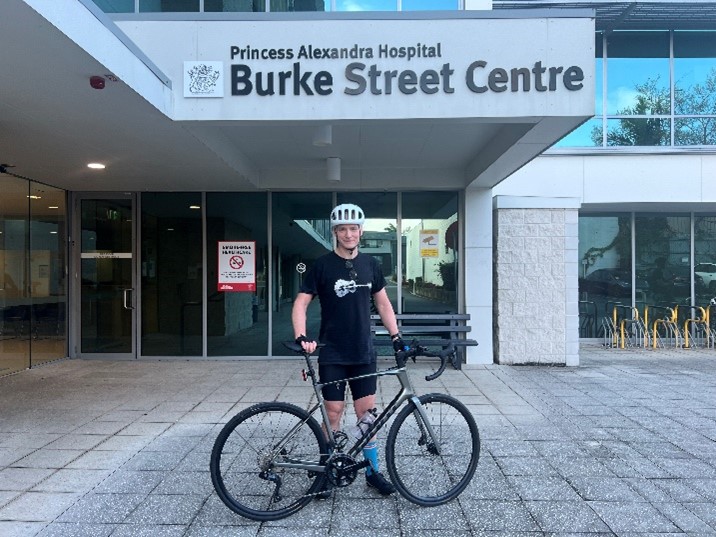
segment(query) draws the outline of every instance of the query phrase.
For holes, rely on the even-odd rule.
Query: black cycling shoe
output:
[[[382,495],[386,496],[395,493],[395,488],[389,480],[385,478],[384,474],[377,472],[372,472],[366,475],[366,482],[369,487],[374,488]]]

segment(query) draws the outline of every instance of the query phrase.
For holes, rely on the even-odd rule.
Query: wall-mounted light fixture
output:
[[[314,134],[313,141],[313,146],[323,147],[332,145],[332,125],[328,124],[326,125],[319,125],[316,130]]]
[[[341,159],[337,157],[330,157],[326,159],[326,164],[327,180],[337,182],[341,180]]]

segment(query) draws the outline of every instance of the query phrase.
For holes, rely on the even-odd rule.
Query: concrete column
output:
[[[472,327],[469,337],[478,341],[479,347],[467,347],[466,360],[467,364],[494,364],[492,324],[493,314],[493,271],[492,267],[493,249],[492,193],[491,189],[466,189],[465,194],[465,257],[464,261],[465,285],[465,312],[471,315],[470,323]]]
[[[578,211],[581,201],[576,198],[550,198],[499,196],[494,199],[495,275],[495,351],[498,364],[534,364],[579,365],[578,293]]]

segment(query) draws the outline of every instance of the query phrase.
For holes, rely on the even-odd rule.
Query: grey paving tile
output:
[[[667,518],[681,531],[688,533],[703,533],[708,534],[716,530],[692,512],[687,505],[675,502],[663,503],[654,502],[652,505],[663,515]]]
[[[124,521],[131,512],[143,501],[146,496],[141,494],[87,494],[80,499],[57,519],[57,522],[101,524],[118,524]]]
[[[209,495],[214,491],[209,471],[173,471],[164,473],[162,480],[153,491],[154,494],[198,494]]]
[[[570,483],[562,477],[543,477],[509,476],[508,481],[522,500],[537,500],[568,501],[579,501],[580,497]]]
[[[583,533],[608,532],[612,531],[586,502],[531,501],[525,503],[526,508],[534,518],[542,531],[559,533],[572,532]]]
[[[142,502],[124,521],[129,524],[148,525],[186,525],[190,524],[203,505],[206,499],[205,495],[188,495],[149,495]]]
[[[108,469],[112,470],[121,466],[135,454],[130,451],[111,451],[93,450],[85,453],[67,465],[67,468],[82,469],[98,469],[96,470]]]
[[[191,526],[184,537],[254,537],[258,535],[266,535],[289,536],[298,535],[299,537],[304,534],[299,529],[293,528],[289,531],[285,527],[273,528],[265,528],[260,532],[258,524],[254,527],[242,526],[214,526],[210,527],[200,526]],[[320,530],[320,532],[315,534],[307,533],[305,535],[326,535],[326,530]]]
[[[39,533],[38,537],[105,537],[111,535],[116,525],[106,524],[89,524],[67,523],[51,523]]]
[[[641,502],[646,500],[635,491],[624,481],[616,477],[577,477],[573,476],[567,479],[569,483],[584,500],[589,501],[595,500],[609,502]]]
[[[24,491],[30,489],[54,473],[56,470],[48,469],[26,468],[5,468],[0,471],[0,490],[9,491]]]
[[[614,532],[651,532],[656,533],[679,532],[678,528],[667,518],[649,503],[628,503],[595,501],[588,504]]]
[[[473,531],[497,531],[501,532],[524,531],[536,531],[540,529],[535,520],[526,507],[525,502],[517,501],[502,501],[486,500],[476,501],[469,498],[461,498],[460,501]]]
[[[165,476],[165,472],[161,471],[143,471],[127,470],[123,468],[114,472],[99,484],[95,488],[93,492],[99,494],[148,494],[153,491]]]
[[[35,537],[47,524],[43,522],[30,522],[8,521],[0,520],[0,534],[4,537]]]
[[[85,493],[90,491],[111,474],[111,470],[64,469],[63,469],[61,469],[33,487],[32,491],[49,492],[70,492]]]
[[[20,495],[0,509],[0,520],[12,520],[28,522],[40,522],[44,521],[49,522],[56,518],[77,501],[81,495],[76,493],[31,492],[27,492]]]
[[[37,450],[30,454],[14,462],[11,467],[26,468],[42,468],[57,469],[62,468],[85,453],[85,450],[53,449],[47,449],[43,448]]]

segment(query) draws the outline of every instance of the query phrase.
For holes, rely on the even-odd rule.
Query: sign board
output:
[[[420,257],[425,258],[435,258],[439,256],[439,230],[435,229],[424,229],[420,231]]]
[[[218,241],[218,291],[231,292],[254,292],[256,288],[256,270],[255,255],[256,245],[255,241]]]
[[[233,20],[186,20],[120,21],[116,22],[167,76],[183,83],[184,92],[174,99],[172,112],[174,120],[233,121],[352,120],[422,118],[494,118],[554,116],[590,116],[594,115],[595,62],[593,17],[518,18],[458,11],[423,19],[358,17],[300,20],[271,19]]]

